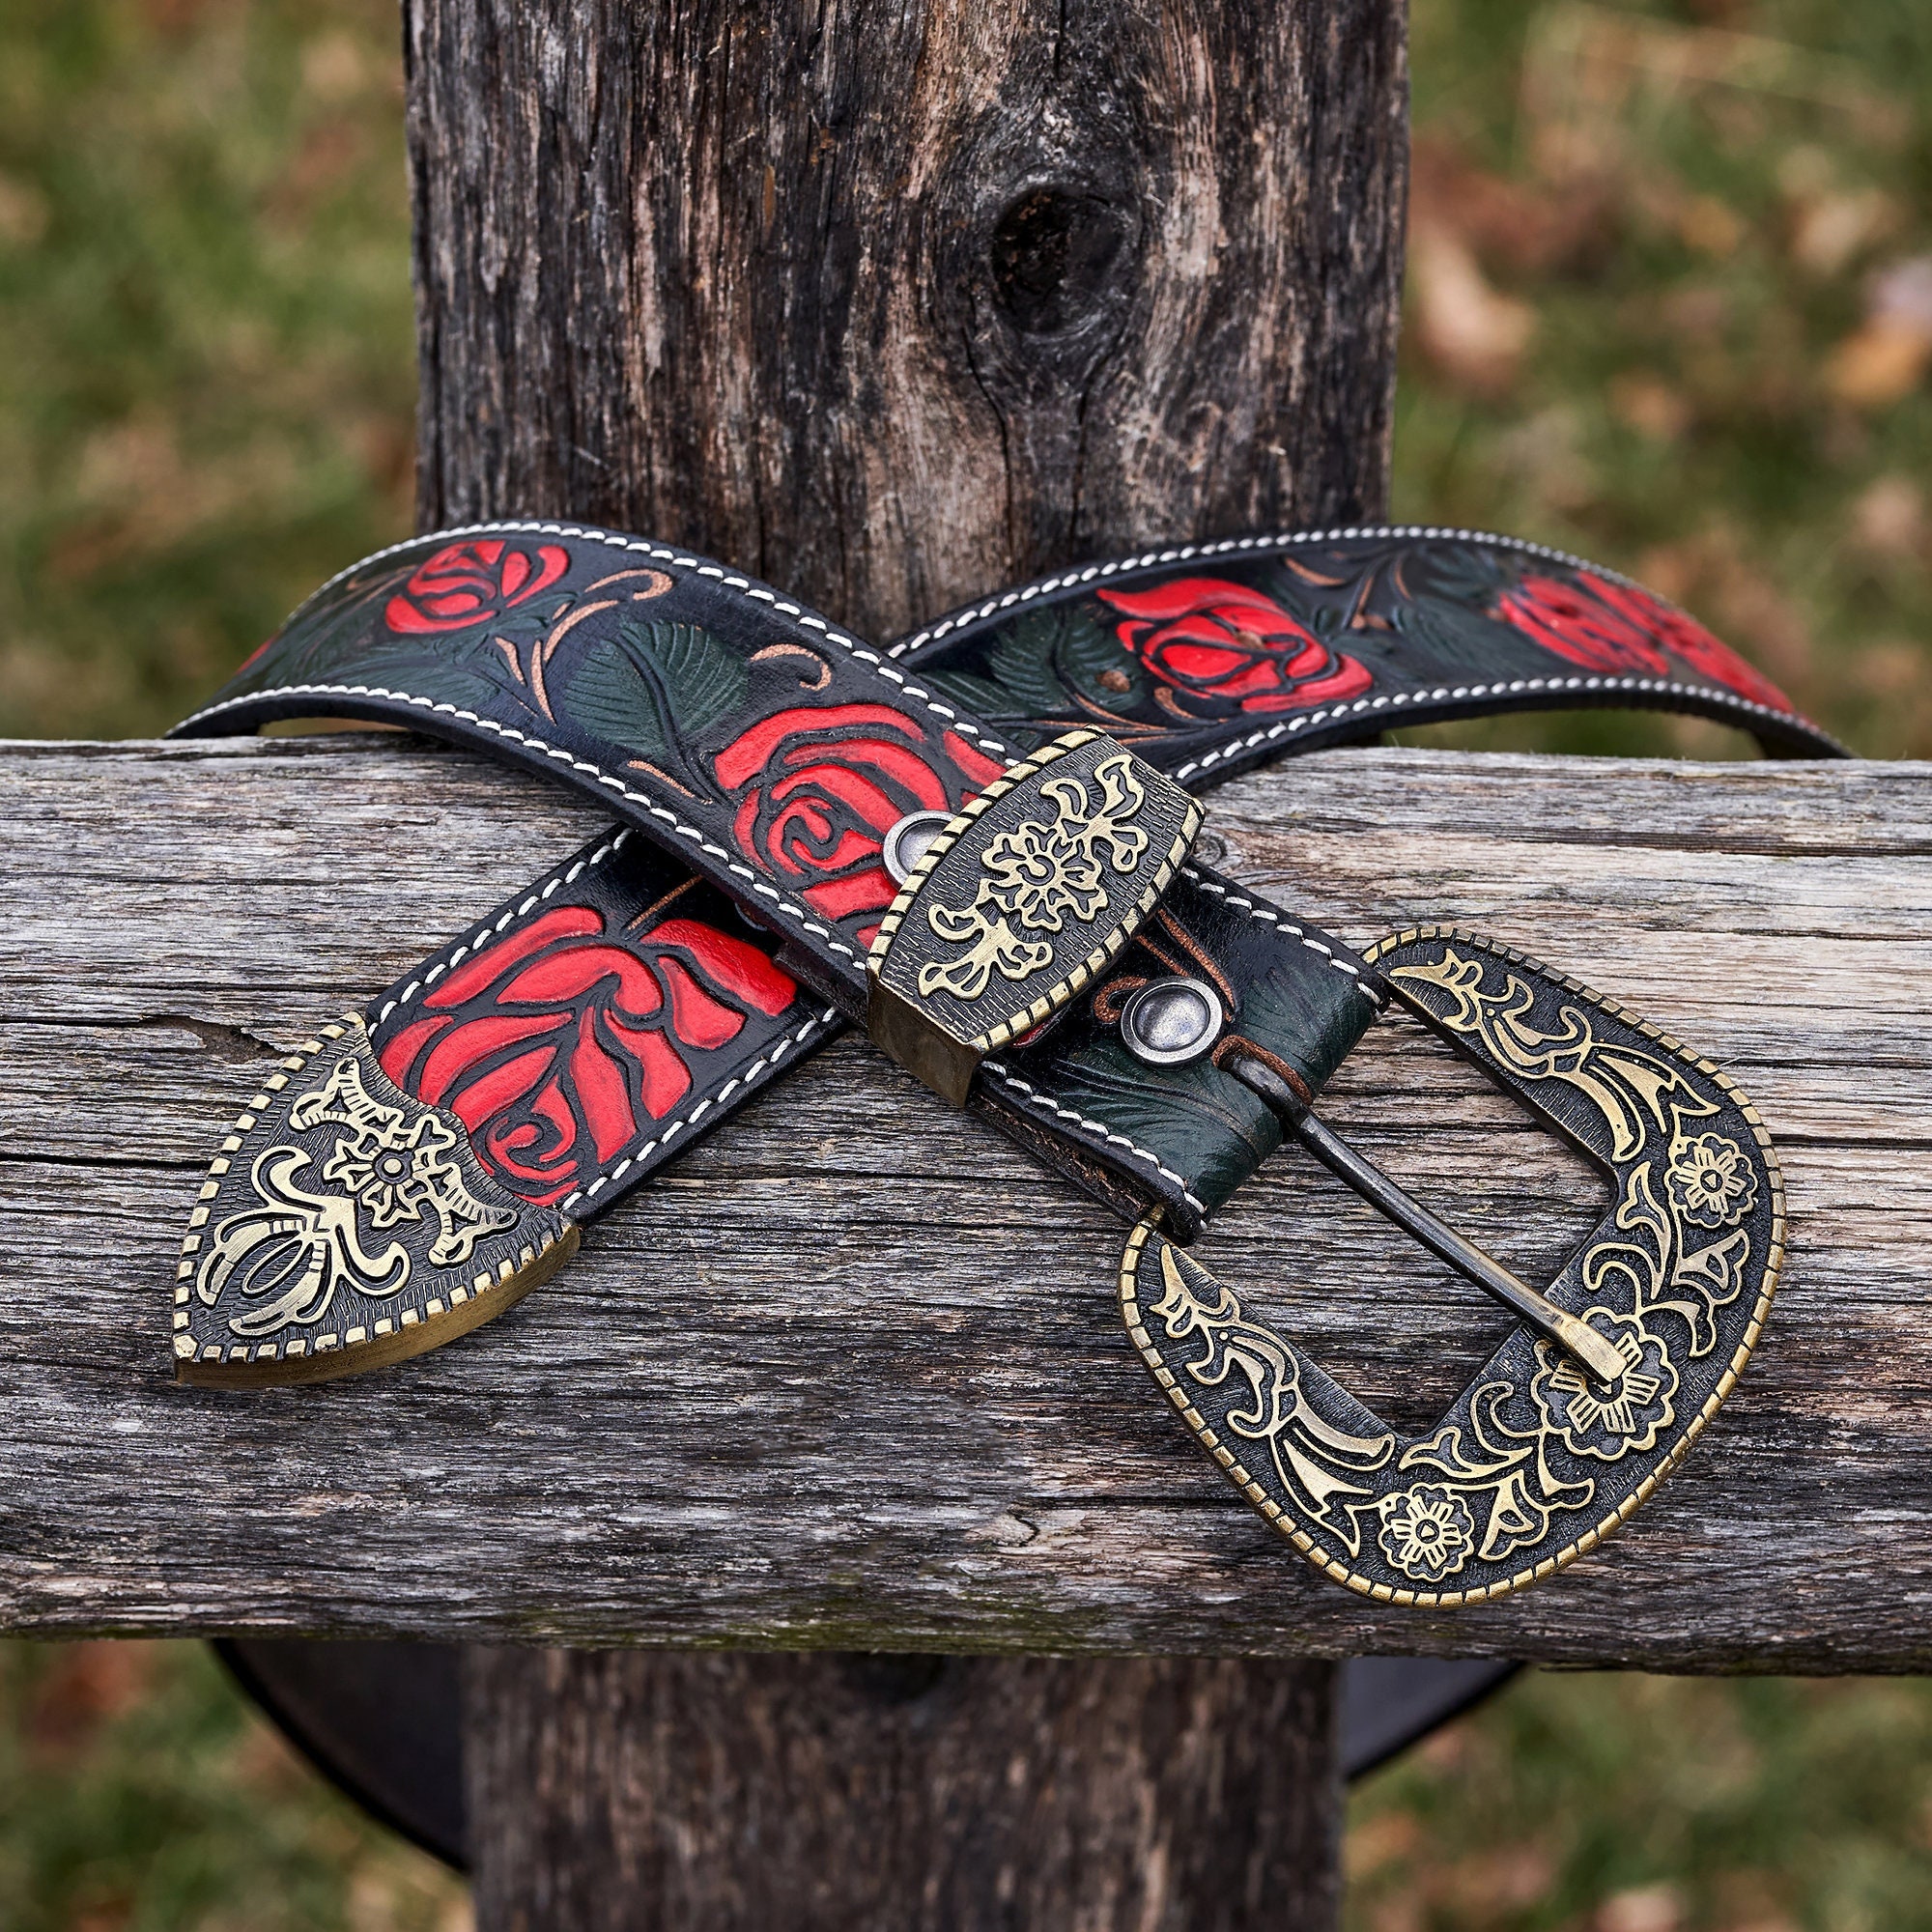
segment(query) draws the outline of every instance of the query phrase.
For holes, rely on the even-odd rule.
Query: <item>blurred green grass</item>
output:
[[[1395,514],[1516,531],[1620,565],[1690,605],[1861,751],[1932,756],[1932,9],[1918,0],[1726,0],[1609,10],[1521,0],[1416,0],[1412,33],[1417,151],[1407,326],[1398,404]],[[0,15],[0,733],[113,736],[154,731],[180,716],[332,569],[409,528],[412,383],[398,29],[389,0],[14,0]],[[1532,1674],[1354,1798],[1350,1932],[1889,1932],[1932,1924],[1932,1685],[1709,1681]],[[462,1889],[300,1771],[197,1645],[0,1645],[0,1924],[7,1932],[453,1928],[465,1921]],[[1435,742],[1727,755],[1743,744],[1715,726],[1609,713],[1442,727]]]
[[[371,1823],[311,1772],[246,1704],[207,1647],[184,1642],[14,1643],[0,1644],[0,1924],[9,1932],[466,1932],[470,1921],[465,1888],[436,1862]]]
[[[409,528],[413,373],[398,19],[384,0],[13,0],[0,14],[0,732],[121,736],[163,729],[334,568]]]

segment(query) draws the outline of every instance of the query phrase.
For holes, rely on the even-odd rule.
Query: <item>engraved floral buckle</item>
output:
[[[1382,1421],[1147,1219],[1129,1236],[1119,1278],[1122,1317],[1148,1367],[1217,1463],[1261,1514],[1333,1579],[1379,1600],[1436,1606],[1482,1601],[1550,1575],[1615,1530],[1661,1484],[1726,1398],[1758,1338],[1784,1254],[1784,1207],[1777,1160],[1756,1110],[1719,1068],[1619,1006],[1509,948],[1451,927],[1426,926],[1389,937],[1367,952],[1392,998],[1590,1160],[1612,1188],[1608,1211],[1541,1294],[1447,1228],[1319,1122],[1260,1063],[1230,1060],[1227,1066],[1271,1102],[1295,1139],[1448,1262],[1508,1302],[1522,1319],[1435,1426],[1411,1435]]]
[[[868,1034],[892,1058],[954,1105],[962,1105],[981,1059],[1065,1010],[1148,920],[1191,845],[1204,816],[1197,802],[1166,776],[1101,734],[1078,729],[1059,737],[986,787],[926,843],[884,919],[868,955]]]

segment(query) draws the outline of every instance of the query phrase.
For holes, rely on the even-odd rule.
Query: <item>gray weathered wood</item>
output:
[[[1227,1932],[1251,1925],[1309,1932],[1334,1921],[1339,1893],[1339,1820],[1327,1670],[1271,1660],[1164,1658],[1089,1660],[534,1652],[475,1645],[469,1654],[470,1698],[497,1719],[486,1747],[468,1749],[470,1815],[492,1820],[473,1857],[478,1924],[623,1932],[741,1926],[748,1932],[952,1932],[980,1926],[1106,1932],[1131,1927]]]
[[[999,583],[1151,540],[1367,518],[1384,507],[1406,155],[1402,0],[1311,0],[1271,8],[1087,0],[404,0],[421,380],[418,512],[425,527],[479,516],[550,511],[648,531],[733,560],[877,638]],[[506,1926],[575,1856],[626,1884],[556,1809],[553,1864],[531,1865],[496,1912]],[[511,1685],[533,1719],[551,1694],[526,1659],[488,1674],[496,1711],[474,1735],[520,1734]],[[921,1830],[923,1779],[909,1761],[875,1835],[920,1840],[937,1867],[950,1854]],[[769,1673],[727,1719],[748,1750],[783,1705]],[[1332,1917],[1320,1874],[1266,1906],[1313,1926]],[[1029,1674],[1044,1749],[1054,1712],[1089,1694]],[[608,1702],[592,1781],[615,1780],[622,1741]],[[1179,1765],[1142,1785],[1149,1808],[1184,1809]],[[855,1923],[867,1849],[855,1840],[837,1859]],[[1333,1807],[1333,1779],[1315,1776],[1293,1803]],[[572,1695],[611,1681],[588,1667],[566,1680]],[[737,1923],[721,1892],[703,1924]],[[996,1704],[1016,1724],[1019,1679]],[[1231,1865],[1249,1848],[1215,1839]]]
[[[1932,1577],[1932,1346],[1925,1321],[1932,1245],[1932,768],[1903,764],[1675,766],[1362,752],[1305,758],[1215,795],[1230,867],[1358,941],[1415,919],[1453,917],[1501,935],[1628,1001],[1728,1067],[1759,1104],[1784,1155],[1794,1236],[1786,1282],[1756,1361],[1702,1445],[1625,1533],[1560,1577],[1502,1603],[1435,1615],[1378,1608],[1319,1578],[1225,1488],[1144,1378],[1111,1308],[1119,1225],[981,1126],[952,1118],[856,1039],[836,1045],[595,1231],[570,1273],[479,1334],[402,1369],[326,1388],[242,1395],[173,1388],[165,1347],[175,1240],[214,1139],[270,1062],[597,826],[586,808],[466,755],[367,737],[166,747],[13,747],[0,761],[9,861],[0,943],[0,1620],[16,1632],[270,1629],[606,1643],[1072,1652],[1465,1652],[1696,1668],[1926,1668]],[[1427,1407],[1472,1364],[1499,1319],[1293,1154],[1282,1154],[1206,1239],[1205,1253],[1398,1413]],[[1449,1060],[1388,1030],[1344,1069],[1336,1117],[1463,1225],[1534,1271],[1587,1214],[1573,1165]]]

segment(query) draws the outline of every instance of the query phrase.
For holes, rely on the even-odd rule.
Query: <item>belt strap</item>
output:
[[[413,726],[551,773],[609,802],[625,823],[543,877],[289,1061],[251,1101],[216,1160],[184,1245],[175,1349],[185,1379],[300,1380],[390,1360],[474,1326],[555,1269],[587,1221],[871,1003],[875,1037],[902,1042],[923,997],[1026,977],[1015,964],[1113,890],[1138,911],[1030,1009],[1019,998],[948,1077],[982,1114],[1116,1207],[1185,1239],[1275,1147],[1362,1033],[1389,989],[1347,945],[1183,856],[1197,809],[1169,812],[1166,860],[1129,877],[1149,836],[1120,801],[1161,793],[1163,771],[1193,791],[1280,753],[1373,736],[1387,724],[1551,705],[1612,704],[1692,710],[1745,725],[1775,753],[1833,755],[1839,749],[1695,620],[1623,579],[1517,541],[1429,529],[1356,530],[1175,548],[1040,579],[877,650],[768,586],[670,547],[578,525],[509,522],[439,534],[379,554],[326,584],[180,734],[248,730],[273,719],[325,714]],[[1188,983],[1218,1010],[1210,1057],[1127,1051],[1122,1014],[1152,983]],[[893,839],[921,817],[952,827],[903,887],[890,866]],[[878,1021],[880,988],[915,927],[923,950],[901,976],[898,1031]],[[1062,852],[1050,889],[1029,884],[1027,840]],[[938,892],[971,851],[980,901]]]
[[[1541,705],[1640,704],[1696,711],[1751,728],[1771,750],[1828,756],[1840,749],[1696,620],[1623,578],[1513,539],[1434,529],[1353,530],[1177,546],[1051,576],[966,608],[878,652],[768,586],[669,546],[581,526],[512,521],[433,535],[381,552],[326,583],[177,736],[250,730],[270,720],[331,714],[413,726],[536,767],[609,800],[629,822],[535,882],[373,1000],[363,1016],[382,1073],[405,1094],[457,1116],[486,1175],[517,1199],[582,1222],[608,1208],[769,1079],[865,1011],[864,956],[897,888],[882,862],[883,836],[906,812],[955,809],[1013,758],[1071,725],[1096,726],[1196,791],[1271,756],[1364,737],[1387,724]],[[1202,867],[1189,867],[1156,928],[1074,1024],[988,1065],[975,1107],[1130,1215],[1156,1204],[1182,1239],[1279,1144],[1279,1125],[1238,1081],[1127,1061],[1115,1029],[1133,981],[1190,969],[1223,980],[1248,1034],[1316,1094],[1373,1015],[1373,983],[1348,946]],[[271,1361],[270,1337],[196,1338],[196,1361]]]

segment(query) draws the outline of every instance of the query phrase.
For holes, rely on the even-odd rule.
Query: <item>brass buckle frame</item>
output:
[[[1492,1598],[1551,1574],[1608,1536],[1657,1489],[1727,1397],[1760,1334],[1784,1255],[1785,1218],[1778,1161],[1755,1108],[1719,1068],[1621,1007],[1512,949],[1456,928],[1425,925],[1384,939],[1367,952],[1393,999],[1591,1161],[1611,1185],[1610,1208],[1541,1294],[1448,1229],[1294,1102],[1270,1094],[1253,1066],[1232,1067],[1272,1102],[1294,1137],[1432,1248],[1515,1308],[1520,1322],[1433,1427],[1413,1435],[1388,1426],[1147,1219],[1130,1234],[1119,1275],[1122,1315],[1143,1360],[1217,1464],[1266,1520],[1332,1578],[1380,1601],[1445,1606]]]

